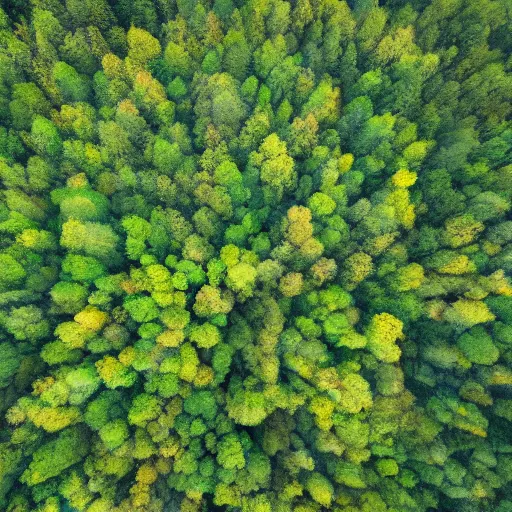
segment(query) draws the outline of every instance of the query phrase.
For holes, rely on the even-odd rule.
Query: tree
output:
[[[126,37],[129,51],[128,52],[128,56],[130,60],[133,60],[134,64],[141,67],[159,56],[161,52],[161,47],[158,40],[145,30],[134,26],[131,26],[127,33]]]
[[[62,141],[57,128],[51,121],[41,116],[36,115],[32,124],[31,131],[31,140],[35,149],[40,155],[52,158],[58,158],[62,149]]]
[[[50,293],[53,301],[58,306],[66,313],[76,313],[82,309],[85,305],[88,293],[86,288],[77,283],[67,282],[58,282],[52,289]]]
[[[339,88],[333,87],[329,80],[323,80],[311,94],[308,100],[303,106],[301,110],[301,117],[304,118],[308,116],[308,114],[312,114],[319,123],[332,124],[336,122],[339,118],[339,110],[340,92]]]
[[[290,155],[293,157],[309,157],[317,143],[317,138],[318,124],[316,119],[311,113],[303,120],[300,118],[295,118],[291,124],[287,138],[287,142],[290,149]]]
[[[281,278],[279,284],[279,288],[282,294],[286,297],[293,297],[298,295],[302,292],[303,282],[303,278],[301,273],[289,273]]]
[[[84,77],[79,75],[73,67],[63,62],[58,62],[54,65],[53,72],[53,77],[63,97],[64,101],[76,102],[81,101],[87,101],[90,93],[89,85]]]
[[[218,449],[217,460],[220,465],[226,469],[242,468],[245,467],[245,460],[242,449],[242,446],[235,433],[226,435],[220,442]]]
[[[264,184],[268,184],[279,190],[289,189],[293,187],[296,179],[296,175],[294,171],[294,164],[293,160],[287,153],[286,145],[276,134],[272,134],[265,138],[259,149],[258,153],[254,154],[254,158],[260,167],[260,179]]]
[[[400,348],[395,344],[396,340],[403,336],[402,329],[403,325],[401,321],[391,315],[386,313],[382,313],[373,317],[368,327],[365,334],[368,340],[368,349],[380,360],[384,362],[391,363],[398,361],[401,354]]]
[[[459,299],[444,311],[444,318],[448,321],[462,327],[471,327],[476,324],[489,322],[495,319],[495,317],[488,308],[484,302],[472,300]]]
[[[322,506],[329,507],[331,503],[333,495],[333,488],[331,483],[321,474],[315,471],[308,479],[306,483],[306,488],[311,495],[314,501],[322,505]]]
[[[473,363],[488,365],[493,364],[498,360],[500,353],[498,349],[493,343],[492,339],[483,327],[474,327],[470,331],[463,334],[457,341],[457,345],[468,359]]]
[[[0,414],[0,509],[9,512],[215,510],[246,512],[384,512],[413,511],[510,512],[512,386],[512,265],[511,64],[511,7],[503,0],[444,0],[380,3],[375,0],[115,0],[8,0],[0,11]]]
[[[11,255],[3,253],[4,254],[0,254],[0,263],[5,270],[5,271],[0,278],[0,285],[3,292],[11,288],[21,285],[24,280],[26,273],[22,265],[14,259]]]
[[[232,138],[238,133],[242,121],[246,114],[246,108],[239,95],[236,83],[232,77],[225,73],[217,74],[213,75],[199,88],[194,110],[198,118],[196,122],[195,130],[197,134],[201,133],[204,137],[207,125],[210,123],[217,129],[220,135],[228,140]]]
[[[166,48],[164,54],[165,61],[172,74],[181,76],[185,78],[189,78],[194,68],[192,59],[187,51],[181,46],[171,41]]]
[[[229,30],[223,40],[224,51],[222,60],[223,70],[241,82],[246,78],[249,64],[251,59],[250,50],[243,33],[236,30]]]
[[[96,257],[106,262],[116,255],[116,249],[118,238],[109,225],[104,225],[99,223],[87,222],[83,223],[77,220],[71,219],[63,223],[61,239],[61,245],[73,252],[84,252],[86,255]]]
[[[49,114],[50,108],[50,104],[36,84],[30,82],[28,83],[17,83],[13,84],[12,95],[12,99],[9,104],[9,108],[14,128],[21,130],[27,130],[31,128],[35,115],[45,116]]]
[[[36,485],[58,475],[66,469],[81,460],[87,455],[89,448],[87,441],[87,433],[84,428],[74,427],[63,431],[56,439],[45,444],[35,451],[29,466],[24,472],[22,476],[23,482],[31,486]]]
[[[191,341],[195,342],[199,348],[211,348],[216,345],[221,341],[221,336],[219,331],[217,327],[209,323],[206,323],[199,325],[192,328],[189,336]]]

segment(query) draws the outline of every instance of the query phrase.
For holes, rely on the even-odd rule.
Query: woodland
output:
[[[1,0],[0,7],[0,511],[17,512],[512,512],[512,3],[503,0]]]

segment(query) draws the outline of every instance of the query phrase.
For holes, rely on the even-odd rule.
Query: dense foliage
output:
[[[512,287],[506,275],[512,271],[512,56],[512,6],[507,0],[363,0],[19,0],[3,0],[0,27],[0,509],[9,512],[229,511],[234,512],[512,512]]]

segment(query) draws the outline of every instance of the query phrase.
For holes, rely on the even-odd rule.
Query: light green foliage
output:
[[[229,434],[220,441],[218,448],[217,460],[220,465],[227,470],[236,468],[241,469],[245,467],[245,459],[243,453],[242,446],[236,434]]]
[[[35,451],[29,466],[24,472],[22,476],[23,482],[30,486],[34,486],[60,474],[64,470],[80,461],[87,454],[88,448],[88,442],[86,430],[77,426],[66,430],[60,434],[57,438],[43,445]]]
[[[310,477],[309,476],[305,486],[308,491],[315,502],[319,503],[325,507],[330,507],[333,496],[333,487],[329,480],[319,473],[315,472]]]
[[[53,76],[58,88],[59,88],[63,97],[64,101],[69,102],[87,101],[89,93],[89,87],[85,77],[79,75],[75,68],[63,62],[58,62],[54,65],[53,72]]]
[[[88,292],[86,288],[77,283],[71,282],[58,282],[52,289],[50,293],[53,301],[58,306],[66,313],[76,313],[84,307],[88,296]]]
[[[26,275],[26,273],[22,265],[9,254],[0,254],[0,264],[3,270],[0,276],[0,285],[3,291],[16,287],[22,283]]]
[[[255,391],[235,389],[232,395],[228,395],[227,404],[227,408],[229,416],[234,419],[235,422],[242,425],[253,426],[260,424],[267,415],[265,404],[265,399],[262,393]]]
[[[205,420],[210,421],[216,417],[217,407],[213,394],[209,391],[199,391],[188,397],[184,402],[184,410],[193,416],[202,416]]]
[[[366,488],[366,483],[364,480],[360,466],[350,463],[340,461],[336,464],[334,477],[337,482],[342,484],[347,487],[355,489],[362,489]]]
[[[397,339],[403,336],[402,328],[403,326],[402,322],[390,314],[383,313],[373,317],[366,332],[366,336],[368,340],[368,348],[374,354],[376,358],[384,362],[391,363],[398,361],[401,354],[401,350],[396,344]]]
[[[10,380],[16,373],[20,365],[20,358],[16,349],[14,345],[6,342],[5,342],[0,345],[0,386],[5,387],[9,384]]]
[[[329,215],[333,212],[336,207],[335,201],[327,195],[321,192],[317,192],[310,197],[308,201],[308,207],[312,210],[313,215],[318,216],[322,216]]]
[[[73,405],[83,404],[92,395],[93,395],[100,385],[100,379],[99,379],[94,366],[85,366],[87,367],[78,368],[69,372],[66,376],[66,382],[70,389],[68,401]]]
[[[8,0],[0,10],[0,510],[8,512],[206,512],[511,512],[512,332],[512,124],[511,9],[508,0],[175,0]]]
[[[49,324],[48,320],[44,318],[42,310],[35,306],[31,305],[11,309],[8,316],[2,319],[3,326],[14,339],[21,341],[27,340],[33,342],[48,336],[49,332]]]
[[[159,402],[156,397],[146,394],[140,394],[135,397],[131,405],[128,415],[128,420],[131,425],[143,426],[150,420],[152,420],[158,417],[160,410]]]
[[[106,271],[105,266],[99,261],[93,257],[69,254],[62,260],[62,268],[63,272],[67,273],[76,281],[91,282],[105,275]]]
[[[144,296],[142,297],[130,297],[125,300],[124,307],[133,319],[139,323],[152,321],[159,316],[159,312],[155,302],[151,297]]]
[[[183,77],[189,77],[192,70],[192,66],[193,62],[188,52],[181,46],[171,41],[166,48],[164,54],[166,63],[173,74],[182,76]]]
[[[284,188],[290,188],[295,184],[296,174],[294,171],[294,160],[287,154],[286,145],[275,133],[267,137],[260,146],[259,151],[255,156],[255,160],[261,165],[260,176],[262,183],[271,185],[279,189]]]
[[[239,293],[244,296],[250,296],[255,283],[257,273],[255,268],[249,264],[242,262],[228,268],[226,280],[225,281],[227,286],[232,290]]]
[[[465,333],[457,340],[457,345],[468,359],[470,362],[485,365],[492,365],[498,360],[500,353],[498,349],[494,344],[492,339],[482,327],[475,327],[470,331]]]
[[[381,459],[376,462],[376,468],[379,474],[384,477],[389,476],[397,476],[399,468],[395,460],[393,459]]]
[[[134,26],[133,26],[128,30],[126,38],[129,50],[128,56],[138,64],[143,64],[159,56],[161,49],[160,42],[145,30]]]
[[[186,310],[172,306],[165,309],[161,314],[161,320],[168,328],[173,329],[184,329],[188,325],[190,318],[190,313]]]
[[[322,80],[310,96],[307,102],[302,106],[301,115],[304,119],[309,114],[313,114],[319,123],[331,123],[337,120],[339,115],[339,99],[340,93],[339,89],[335,87],[333,88],[329,80]]]
[[[153,150],[153,164],[164,174],[173,175],[178,169],[182,161],[182,154],[178,144],[174,143],[172,144],[165,140],[166,139],[157,138]]]
[[[62,141],[57,127],[49,120],[41,116],[37,115],[34,119],[31,129],[31,139],[35,149],[38,154],[52,158],[58,158],[62,149]]]
[[[27,83],[14,83],[12,93],[12,99],[9,104],[9,108],[12,119],[13,126],[17,129],[23,129],[27,130],[31,127],[34,116],[38,114],[43,115],[47,114],[50,108],[49,103],[40,89],[33,82]]]
[[[495,316],[488,308],[484,302],[472,300],[460,299],[451,305],[446,311],[444,315],[447,321],[452,322],[463,327],[471,327],[477,324],[490,322],[494,320]]]
[[[89,256],[97,257],[102,260],[107,261],[115,255],[116,246],[118,238],[110,226],[98,223],[86,222],[83,223],[74,219],[70,219],[64,223],[60,242],[63,247],[73,252],[83,252]]]
[[[372,404],[372,397],[369,384],[364,378],[357,374],[349,374],[341,380],[341,390],[338,392],[337,390],[332,392],[332,395],[339,404],[342,409],[351,413],[357,413],[361,411],[361,409],[369,409]]]
[[[96,362],[96,366],[99,375],[107,388],[112,389],[120,387],[131,387],[136,380],[136,374],[124,366],[115,358],[111,356],[107,356],[104,358]]]
[[[129,437],[129,431],[125,421],[119,419],[108,423],[102,426],[99,431],[99,435],[106,447],[110,450],[117,448]]]

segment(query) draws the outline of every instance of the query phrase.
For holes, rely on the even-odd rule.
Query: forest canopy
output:
[[[0,11],[0,511],[18,512],[512,512],[512,26],[512,5],[504,0],[2,0]]]

